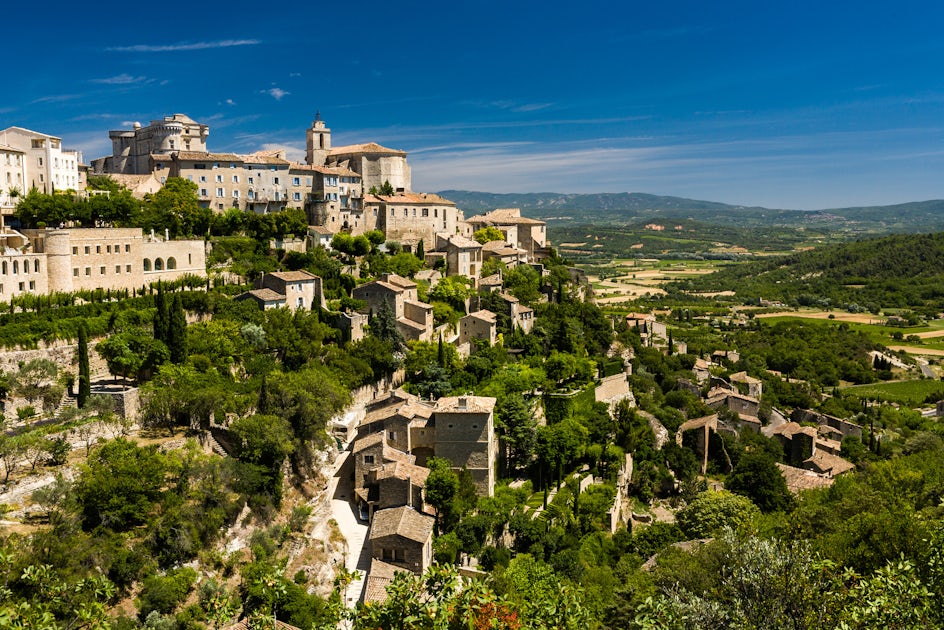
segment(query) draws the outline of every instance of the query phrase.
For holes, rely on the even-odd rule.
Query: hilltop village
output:
[[[413,191],[407,153],[371,142],[334,148],[326,122],[318,114],[306,132],[305,163],[290,161],[284,149],[240,154],[209,151],[210,128],[181,113],[109,133],[113,153],[86,163],[57,137],[16,127],[0,131],[0,398],[3,408],[0,562],[0,620],[22,628],[451,628],[876,627],[893,615],[921,628],[940,623],[942,474],[936,465],[944,404],[929,395],[924,410],[841,393],[839,384],[864,384],[932,370],[846,326],[828,330],[789,322],[765,327],[758,318],[708,302],[601,305],[595,298],[595,281],[551,247],[546,222],[505,207],[468,217],[456,204],[433,193]],[[878,612],[866,606],[870,594],[909,592]]]

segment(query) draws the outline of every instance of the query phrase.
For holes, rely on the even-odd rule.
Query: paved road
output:
[[[937,375],[934,371],[930,366],[927,360],[920,358],[916,358],[916,361],[918,364],[924,377],[933,379],[937,379]]]
[[[340,530],[347,540],[348,550],[345,560],[345,567],[350,571],[359,571],[358,579],[352,581],[346,593],[345,602],[347,606],[352,607],[363,598],[364,579],[370,566],[370,551],[369,544],[365,544],[368,528],[367,524],[360,521],[357,516],[355,506],[350,500],[354,497],[352,483],[353,462],[349,449],[341,453],[336,462],[335,473],[329,483],[332,516],[337,522]]]

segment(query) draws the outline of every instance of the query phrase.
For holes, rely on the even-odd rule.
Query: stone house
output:
[[[763,391],[763,380],[748,376],[744,371],[732,374],[729,377],[730,382],[736,386],[741,393],[753,398],[761,398]]]
[[[286,296],[268,288],[261,288],[248,291],[235,296],[234,300],[239,301],[250,300],[256,303],[262,311],[277,308],[284,308],[286,305]]]
[[[435,519],[431,516],[421,513],[409,506],[378,510],[374,515],[369,534],[372,558],[421,575],[432,564],[432,535]]]
[[[436,250],[445,253],[446,269],[446,276],[460,275],[469,278],[474,282],[479,276],[481,271],[483,246],[476,241],[462,236],[440,232],[436,234]]]
[[[520,208],[505,208],[491,211],[484,214],[471,217],[465,220],[461,233],[465,236],[471,238],[475,231],[489,226],[496,227],[505,235],[504,242],[526,253],[528,260],[533,262],[542,260],[550,256],[550,242],[547,237],[546,230],[546,222],[521,216]]]
[[[417,300],[417,284],[396,274],[383,274],[379,279],[356,287],[352,293],[353,298],[367,303],[370,312],[375,313],[379,310],[381,303],[386,302],[390,305],[396,319],[398,328],[406,340],[431,341],[433,331],[433,306]]]
[[[494,429],[494,408],[496,399],[491,397],[469,396],[439,398],[436,405],[435,420],[436,430],[434,452],[435,456],[448,459],[457,472],[464,469],[469,472],[480,496],[492,496],[494,492],[497,455],[497,439]]]
[[[464,317],[459,320],[459,334],[457,345],[470,344],[475,339],[486,341],[489,346],[494,345],[497,340],[497,318],[494,312],[486,310],[479,310]]]
[[[311,310],[316,307],[322,309],[327,308],[322,287],[322,278],[305,270],[284,272],[274,272],[262,275],[256,282],[257,288],[267,288],[285,297],[286,306],[298,310]]]

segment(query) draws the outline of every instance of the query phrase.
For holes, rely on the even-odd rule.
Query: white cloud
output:
[[[284,97],[290,94],[290,92],[281,89],[277,87],[274,87],[266,90],[262,90],[262,93],[268,94],[274,98],[275,100],[280,101]]]
[[[134,76],[124,73],[111,77],[91,80],[91,83],[111,85],[128,85],[149,82],[150,80],[144,76]]]
[[[232,106],[236,105],[235,101],[232,99],[225,99],[224,103],[227,105]]]
[[[224,40],[204,42],[183,42],[172,44],[157,45],[145,44],[140,44],[107,48],[106,51],[123,52],[170,52],[191,51],[255,45],[262,44],[261,40],[251,39],[241,39],[239,40]]]

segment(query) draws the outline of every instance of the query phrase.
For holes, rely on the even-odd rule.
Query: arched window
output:
[[[145,258],[143,262],[143,270],[146,271],[151,271],[151,263],[150,259]]]
[[[164,263],[162,259],[160,258],[156,258],[154,262],[154,270],[156,271],[160,271],[164,270]]]
[[[19,264],[18,266],[18,261],[14,260],[13,263],[13,274],[18,274]]]
[[[2,264],[2,274],[6,275],[8,272],[8,265],[7,261],[3,261]]]
[[[176,264],[176,259],[173,257],[169,257],[167,260],[167,269],[170,270],[176,269],[177,263]]]
[[[34,270],[37,274],[40,270],[40,263],[39,259],[36,259],[34,262]]]

